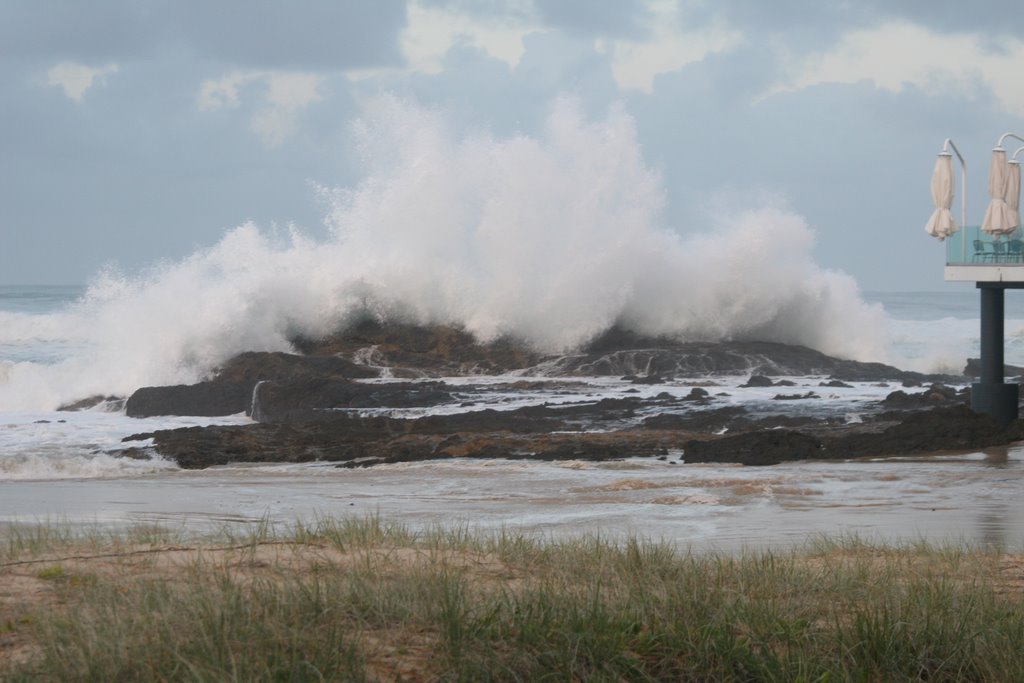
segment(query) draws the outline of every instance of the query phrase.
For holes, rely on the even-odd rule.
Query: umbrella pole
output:
[[[990,415],[1001,425],[1007,425],[1018,417],[1018,384],[1004,384],[1004,302],[1005,288],[1002,283],[977,282],[977,286],[980,290],[981,353],[980,364],[980,381],[972,385],[971,400],[971,407],[974,412]]]

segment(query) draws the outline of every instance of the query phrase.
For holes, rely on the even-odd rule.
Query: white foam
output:
[[[4,413],[0,418],[0,481],[124,477],[178,469],[177,465],[154,454],[138,459],[122,457],[117,453],[128,446],[143,448],[151,444],[148,440],[123,443],[120,439],[129,434],[147,432],[160,429],[201,424],[243,424],[251,421],[243,415],[212,419],[171,417],[140,420],[126,417],[122,414],[92,410],[72,413],[30,412]]]
[[[69,341],[67,358],[47,365],[36,362],[8,363],[0,380],[0,410],[51,409],[62,402],[93,394],[128,394],[139,386],[193,382],[242,350],[288,350],[291,334],[325,334],[359,313],[426,323],[460,323],[484,341],[508,332],[549,350],[571,348],[617,322],[642,333],[671,335],[686,339],[761,339],[803,344],[840,356],[879,361],[885,354],[885,320],[881,307],[864,303],[851,277],[819,268],[812,259],[813,233],[802,218],[778,206],[720,214],[709,227],[671,229],[662,219],[663,190],[659,176],[644,163],[631,117],[615,109],[602,121],[586,121],[571,100],[555,104],[542,136],[502,138],[456,132],[444,115],[384,97],[373,116],[353,126],[366,163],[364,180],[353,188],[321,191],[330,206],[328,239],[318,241],[292,230],[280,235],[247,223],[229,232],[220,242],[177,263],[162,265],[136,277],[110,272],[98,276],[82,301],[65,313],[34,317],[19,338],[38,333]]]

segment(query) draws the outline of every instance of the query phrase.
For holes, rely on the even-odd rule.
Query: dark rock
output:
[[[853,388],[853,386],[847,383],[840,380],[833,379],[826,382],[820,382],[819,386],[823,387],[838,388]]]
[[[502,338],[486,344],[479,344],[470,333],[457,327],[440,325],[427,327],[394,322],[383,323],[369,316],[341,332],[318,339],[297,338],[292,340],[293,345],[304,354],[316,356],[339,355],[360,359],[364,364],[393,368],[414,369],[431,376],[477,374],[498,374],[535,365],[546,357],[526,344],[510,338]]]
[[[953,401],[965,401],[970,397],[966,393],[958,391],[950,387],[940,384],[933,384],[923,392],[912,394],[899,390],[894,391],[887,395],[881,402],[885,407],[894,407],[913,408],[924,407],[931,404]]]
[[[108,404],[112,411],[120,410],[123,406],[125,401],[124,397],[98,395],[94,395],[86,398],[59,406],[56,411],[63,412],[74,412],[91,409],[102,404]]]
[[[820,440],[804,433],[788,430],[768,430],[751,432],[707,440],[693,440],[684,444],[684,463],[736,463],[761,466],[771,465],[790,460],[806,460],[820,457],[824,449]]]
[[[847,429],[817,436],[808,433],[788,430],[754,431],[707,440],[691,440],[684,447],[684,461],[689,462],[730,462],[758,465],[774,464],[788,460],[817,459],[846,459],[860,457],[877,457],[929,453],[953,450],[975,450],[1017,441],[1024,437],[1024,423],[1018,420],[1003,428],[987,415],[974,414],[966,405],[956,404],[895,416],[896,421],[879,428]]]
[[[693,387],[688,395],[683,398],[683,400],[692,401],[698,401],[707,399],[709,396],[709,391],[699,387]]]
[[[680,439],[670,433],[637,431],[577,433],[563,432],[564,424],[549,418],[536,418],[517,411],[488,410],[445,416],[437,415],[414,419],[402,419],[345,415],[326,421],[181,428],[134,435],[125,439],[125,443],[152,438],[155,452],[188,469],[202,468],[236,462],[348,462],[356,466],[457,457],[564,459],[610,459],[641,455],[662,455],[681,445]]]
[[[774,386],[778,387],[782,386],[786,387],[790,387],[797,386],[796,382],[791,380],[783,379],[775,382]]]
[[[774,382],[768,377],[761,375],[753,375],[743,384],[739,386],[743,388],[758,387],[770,387],[774,386]]]
[[[380,376],[380,370],[355,363],[340,357],[332,356],[307,356],[276,352],[245,352],[234,357],[214,372],[214,381],[241,382],[252,382],[271,380],[283,380],[332,379],[336,380],[349,379],[374,378]]]
[[[880,431],[854,432],[836,435],[828,442],[828,449],[839,457],[879,456],[935,452],[946,450],[973,450],[1010,443],[1021,439],[1024,434],[1021,421],[1015,421],[1002,428],[989,416],[974,413],[966,405],[955,403],[950,405],[900,415],[897,421]]]
[[[632,384],[643,385],[663,384],[666,380],[657,374],[653,374],[640,377],[636,376],[627,376]],[[624,377],[623,379],[628,379]]]
[[[358,365],[342,358],[330,357],[307,357],[284,353],[246,352],[233,358],[216,371],[213,379],[195,384],[140,388],[130,396],[125,405],[126,414],[131,417],[142,417],[176,415],[201,416],[222,416],[251,411],[253,391],[258,382],[267,380],[296,382],[375,377],[379,375],[378,370]]]
[[[246,412],[249,407],[255,381],[211,381],[190,385],[180,385],[161,387],[144,387],[139,389],[130,396],[125,405],[126,414],[130,417],[143,417],[177,415],[202,416],[223,416]]]
[[[408,383],[404,382],[371,384],[344,380],[311,379],[305,380],[270,381],[259,382],[252,393],[252,418],[261,422],[276,422],[330,419],[330,411],[349,409],[426,407],[455,402],[454,396],[440,383]]]
[[[747,428],[751,423],[747,416],[748,410],[741,406],[726,406],[720,408],[687,412],[682,414],[674,413],[664,413],[645,418],[642,423],[643,428],[654,430],[676,430],[696,432],[709,432],[718,431],[724,428],[731,430]]]
[[[963,373],[966,377],[977,378],[981,376],[981,366],[980,359],[976,358],[968,358]],[[1004,364],[1004,377],[1009,377],[1013,376],[1024,375],[1024,367]]]
[[[917,373],[908,373],[880,363],[864,363],[833,358],[806,347],[768,342],[682,342],[661,338],[648,338],[618,330],[607,333],[578,353],[561,357],[545,363],[544,372],[560,375],[632,375],[637,376],[653,374],[690,377],[701,376],[746,374],[761,375],[830,375],[837,379],[856,381],[900,380],[910,377],[926,377]]]
[[[781,400],[779,401],[791,400],[820,399],[821,397],[813,391],[810,391],[804,394],[778,394],[773,397],[773,400]]]

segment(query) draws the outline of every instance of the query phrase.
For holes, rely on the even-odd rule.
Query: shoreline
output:
[[[652,459],[601,462],[468,459],[404,463],[357,469],[338,469],[325,464],[238,466],[172,472],[120,479],[59,480],[0,483],[0,521],[24,523],[58,520],[118,530],[136,525],[160,524],[193,531],[242,530],[314,520],[324,516],[380,515],[419,530],[456,522],[486,532],[508,529],[541,537],[557,537],[587,531],[615,538],[638,535],[700,549],[739,550],[745,547],[788,547],[816,534],[855,534],[879,541],[932,541],[1024,549],[1024,500],[1020,486],[1024,469],[1024,446],[981,453],[937,454],[922,458],[863,459],[848,461],[805,461],[758,468],[719,464],[675,465]]]

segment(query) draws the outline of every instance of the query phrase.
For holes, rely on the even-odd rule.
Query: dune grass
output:
[[[8,529],[0,539],[0,679],[15,681],[146,681],[574,680],[585,681],[718,680],[759,681],[1024,680],[1024,615],[1021,610],[1024,559],[999,553],[915,545],[881,547],[853,540],[817,541],[799,550],[731,555],[686,553],[669,544],[635,541],[616,543],[593,537],[549,541],[515,533],[477,534],[462,528],[418,532],[377,518],[324,520],[275,533],[267,524],[245,536],[222,536],[197,542],[155,529],[81,537],[65,529]]]

